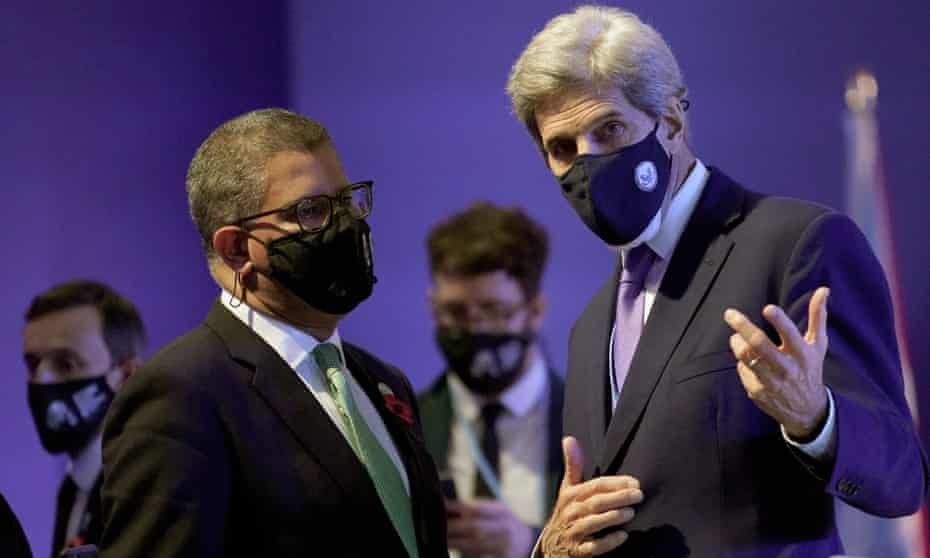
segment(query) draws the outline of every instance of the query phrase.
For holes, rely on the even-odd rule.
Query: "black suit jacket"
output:
[[[261,556],[279,558],[389,556],[405,556],[404,547],[380,501],[370,477],[337,428],[291,368],[266,343],[217,302],[203,324],[170,344],[133,375],[119,392],[107,416],[104,432],[104,481],[102,493],[105,527],[100,547],[103,558]],[[445,517],[436,473],[423,441],[414,395],[404,375],[357,347],[343,343],[347,366],[379,411],[406,467],[421,558],[446,556]],[[378,385],[382,383],[413,410],[412,417],[388,411]]]
[[[77,546],[97,544],[100,539],[103,528],[103,522],[101,510],[100,493],[102,481],[102,475],[98,475],[89,494],[86,506],[78,528],[78,533],[75,541],[66,541],[65,536],[70,515],[76,496],[76,485],[70,480],[63,481],[58,493],[56,507],[56,512],[53,535],[52,552],[51,557],[56,558],[70,543]]]
[[[426,444],[440,470],[446,469],[448,465],[448,456],[452,425],[454,416],[448,382],[448,372],[441,375],[432,386],[419,395],[420,408],[423,419]],[[554,505],[564,468],[561,447],[562,427],[561,418],[564,396],[564,382],[553,370],[549,370],[548,376],[549,388],[549,403],[547,413],[547,447],[545,468],[546,474],[546,496],[547,515]]]
[[[29,544],[21,525],[15,514],[1,493],[0,493],[0,555],[9,558],[33,558]]]
[[[586,457],[585,479],[607,474],[630,474],[640,479],[645,498],[629,527],[631,538],[612,555],[671,557],[825,557],[840,550],[833,514],[833,496],[871,513],[890,517],[916,511],[928,489],[927,461],[917,439],[904,397],[889,294],[881,269],[862,234],[847,217],[813,204],[759,195],[745,190],[714,168],[709,181],[666,270],[613,416],[609,408],[608,347],[618,282],[616,272],[593,298],[572,329],[564,417],[565,434],[577,437]],[[738,377],[728,340],[732,332],[723,320],[724,309],[737,308],[757,324],[767,324],[760,314],[765,304],[778,304],[806,332],[809,296],[821,285],[829,285],[829,347],[823,375],[836,400],[836,462],[823,465],[812,462],[783,441],[778,425],[750,401]]]

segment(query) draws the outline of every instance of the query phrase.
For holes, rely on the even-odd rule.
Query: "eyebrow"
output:
[[[597,115],[585,124],[587,128],[591,128],[599,126],[607,120],[614,119],[619,119],[625,126],[627,121],[621,112],[614,108],[611,108]],[[557,134],[548,139],[545,143],[546,150],[550,151],[554,143],[578,135],[578,129],[572,129],[569,134],[563,133]]]
[[[66,357],[73,357],[83,364],[85,359],[77,352],[69,348],[54,348],[44,351],[28,351],[23,353],[23,359],[40,359],[44,356],[57,358]]]

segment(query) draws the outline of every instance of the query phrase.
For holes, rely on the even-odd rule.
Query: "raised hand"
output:
[[[782,342],[777,348],[764,332],[740,312],[728,308],[723,317],[735,333],[730,338],[731,349],[738,361],[737,369],[742,383],[750,399],[764,412],[780,423],[791,438],[802,442],[816,437],[827,417],[828,399],[823,380],[823,365],[828,345],[827,326],[827,303],[829,288],[821,287],[816,290],[810,300],[807,332],[804,336],[782,309],[771,304],[763,308],[763,317],[775,328]]]

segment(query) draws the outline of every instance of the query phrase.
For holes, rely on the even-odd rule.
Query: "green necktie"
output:
[[[404,487],[403,481],[393,461],[372,432],[357,407],[346,379],[340,351],[336,346],[330,343],[321,343],[312,352],[315,360],[327,379],[330,391],[337,405],[344,425],[349,437],[352,448],[369,473],[380,499],[411,558],[418,558],[418,548],[412,516],[410,499]]]

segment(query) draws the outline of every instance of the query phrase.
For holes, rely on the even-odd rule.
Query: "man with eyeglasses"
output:
[[[402,372],[340,338],[336,325],[372,292],[375,279],[367,218],[372,207],[372,182],[349,183],[326,128],[302,116],[278,108],[247,113],[219,126],[197,150],[186,177],[190,211],[200,233],[209,268],[222,293],[203,323],[154,356],[113,403],[104,431],[104,532],[100,550],[103,557],[174,556],[271,556],[278,558],[385,556],[433,557],[446,553],[444,516],[436,471],[423,442],[414,395]]]
[[[519,209],[499,207],[482,201],[454,215],[431,229],[427,242],[432,282],[428,295],[435,323],[437,341],[448,368],[420,398],[428,446],[448,482],[455,486],[455,494],[447,494],[448,546],[466,556],[505,558],[527,555],[553,504],[562,473],[560,445],[563,382],[548,365],[538,340],[546,305],[540,284],[548,253],[548,233]]]

